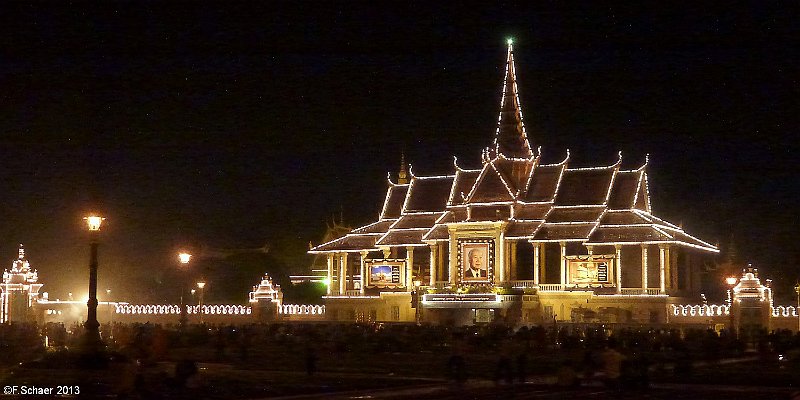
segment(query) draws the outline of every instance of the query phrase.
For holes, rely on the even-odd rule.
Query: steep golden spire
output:
[[[400,168],[398,174],[398,184],[400,185],[404,185],[409,183],[408,175],[407,170],[407,165],[405,161],[404,151],[401,154],[401,163]]]
[[[497,128],[494,139],[494,143],[490,156],[495,157],[501,155],[507,158],[527,159],[534,156],[526,134],[518,92],[515,73],[515,66],[513,56],[513,40],[508,38],[508,48],[503,91]]]

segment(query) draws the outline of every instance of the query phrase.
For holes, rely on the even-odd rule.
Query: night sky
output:
[[[654,213],[715,244],[735,243],[739,255],[776,281],[779,296],[787,297],[800,274],[798,176],[799,27],[795,10],[766,6],[664,8],[508,3],[475,7],[378,6],[367,3],[265,2],[218,4],[152,2],[145,5],[4,5],[0,17],[3,42],[0,57],[0,193],[0,258],[10,265],[21,242],[52,299],[87,290],[88,239],[80,218],[95,209],[108,218],[102,235],[99,288],[111,288],[115,298],[133,301],[175,301],[176,252],[181,248],[250,248],[270,244],[272,253],[300,272],[309,261],[304,252],[309,241],[318,244],[332,215],[355,227],[375,220],[385,193],[387,172],[397,173],[402,151],[418,175],[452,173],[453,155],[464,168],[478,168],[481,149],[491,143],[500,102],[506,37],[514,37],[519,89],[529,138],[549,162],[559,162],[570,148],[572,166],[612,165],[621,149],[624,168],[637,168],[650,153],[649,180]],[[246,292],[257,281],[232,282]]]

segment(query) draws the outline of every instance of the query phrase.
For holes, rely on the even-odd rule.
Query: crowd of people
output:
[[[249,363],[253,352],[263,352],[267,349],[279,349],[297,356],[309,375],[317,373],[321,361],[349,353],[363,354],[369,357],[381,357],[387,354],[437,354],[442,361],[440,375],[458,383],[470,378],[494,379],[499,385],[525,381],[529,375],[556,375],[559,385],[572,386],[588,379],[614,387],[625,385],[648,385],[648,370],[668,371],[674,374],[691,374],[693,365],[698,361],[712,363],[724,358],[741,356],[746,349],[763,355],[778,354],[797,359],[800,351],[800,336],[790,331],[763,332],[748,344],[723,331],[631,328],[613,330],[603,326],[579,326],[575,325],[522,327],[515,329],[502,325],[483,325],[459,327],[405,324],[349,324],[271,323],[239,325],[172,325],[115,323],[101,326],[103,338],[109,349],[146,364],[173,359],[176,349],[205,350],[188,354],[204,362]],[[31,324],[0,324],[0,361],[6,366],[40,354],[48,347],[71,347],[80,339],[81,327],[77,325],[69,327],[52,323],[41,327]],[[9,348],[22,349],[27,351],[2,351]]]

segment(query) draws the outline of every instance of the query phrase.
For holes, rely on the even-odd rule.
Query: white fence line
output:
[[[798,311],[797,307],[793,306],[772,306],[772,317],[798,317]]]
[[[121,303],[116,305],[115,310],[115,314],[142,315],[177,315],[181,314],[181,306],[174,304],[133,304]],[[224,305],[213,304],[204,306],[194,305],[187,305],[187,314],[192,315],[202,314],[205,315],[252,315],[252,308],[248,306],[236,305]]]
[[[278,307],[278,313],[285,315],[320,315],[320,316],[325,314],[325,305],[306,305],[290,304],[286,304]]]

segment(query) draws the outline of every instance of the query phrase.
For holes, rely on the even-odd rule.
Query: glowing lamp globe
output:
[[[188,253],[183,252],[178,254],[178,257],[181,264],[188,264],[192,256],[192,255]]]
[[[736,284],[737,282],[737,278],[733,277],[727,277],[726,280],[725,280],[728,285],[732,286]]]
[[[84,220],[86,220],[88,227],[89,231],[99,231],[103,220],[106,219],[99,216],[92,215],[92,216],[85,217]]]
[[[199,289],[203,289],[206,284],[207,283],[203,281],[199,281],[198,283],[197,281],[197,286]]]

